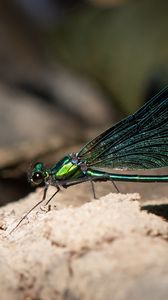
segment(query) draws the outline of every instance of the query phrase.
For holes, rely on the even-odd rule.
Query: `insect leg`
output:
[[[91,181],[91,185],[94,199],[97,199],[95,191],[95,189],[93,181],[91,179],[90,183]]]
[[[49,198],[45,204],[46,207],[49,203],[55,196],[60,190],[59,186],[56,186],[57,189],[55,193]]]
[[[114,187],[119,194],[120,192],[115,182],[113,181],[111,181]]]
[[[32,207],[20,220],[14,228],[10,231],[9,235],[14,232],[26,217],[38,206],[45,200],[48,187],[48,185],[45,185],[44,191],[43,195],[42,200],[41,200]]]

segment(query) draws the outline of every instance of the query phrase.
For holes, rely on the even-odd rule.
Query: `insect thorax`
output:
[[[52,174],[53,177],[54,175],[55,180],[66,180],[72,178],[78,178],[84,175],[84,173],[82,169],[83,165],[78,161],[77,156],[78,155],[73,154],[69,154],[71,155],[66,156],[57,163],[56,164],[51,170]]]

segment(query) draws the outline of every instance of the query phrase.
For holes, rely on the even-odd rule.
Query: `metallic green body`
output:
[[[87,173],[88,176],[95,178],[99,179],[97,178],[106,178],[107,180],[116,181],[121,181],[138,182],[168,182],[168,175],[149,175],[125,174],[120,174],[104,172],[93,170],[88,170]]]
[[[41,171],[47,183],[48,180],[50,185],[58,186],[61,185],[65,187],[72,185],[79,182],[80,183],[86,181],[119,181],[142,182],[168,182],[168,175],[146,175],[128,174],[124,174],[110,173],[102,171],[89,168],[84,171],[83,172],[81,168],[79,162],[74,163],[70,155],[66,156],[57,163],[51,168],[45,169],[42,163],[37,163],[33,169],[32,174]]]
[[[65,180],[69,178],[75,176],[73,175],[78,175],[75,173],[79,173],[77,171],[79,170],[80,172],[80,168],[77,165],[73,164],[69,157],[67,157],[69,156],[65,157],[57,164],[51,169],[51,174],[54,176],[55,180]]]
[[[122,120],[115,125],[105,131],[85,145],[78,153],[73,153],[68,155],[63,158],[52,167],[48,169],[44,167],[42,163],[37,163],[32,170],[31,179],[35,184],[39,184],[43,182],[47,185],[51,185],[67,187],[71,185],[80,183],[86,181],[121,181],[144,182],[168,182],[168,175],[155,175],[119,174],[101,171],[101,169],[108,168],[122,170],[144,170],[168,167],[168,86],[147,102],[136,112],[132,115]]]

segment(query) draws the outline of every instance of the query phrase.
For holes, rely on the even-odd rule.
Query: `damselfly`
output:
[[[61,187],[66,188],[70,186],[85,182],[90,181],[93,188],[93,182],[102,181],[113,181],[150,182],[168,182],[168,175],[152,175],[120,174],[107,172],[101,169],[106,168],[124,170],[136,170],[162,168],[168,166],[168,86],[154,97],[143,105],[138,111],[119,122],[105,131],[89,142],[77,153],[72,153],[65,156],[50,168],[46,168],[41,162],[36,163],[33,168],[31,174],[31,182],[38,186],[42,183],[45,185],[43,197],[41,201],[28,211],[13,230],[22,222],[32,210],[45,200],[48,186],[51,185],[56,187],[56,191],[47,202],[46,205],[50,202],[53,197],[57,194]]]

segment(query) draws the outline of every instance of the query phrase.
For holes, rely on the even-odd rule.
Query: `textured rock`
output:
[[[41,197],[41,189],[17,203],[1,208],[1,228],[0,259],[1,265],[0,282],[1,300],[12,299],[39,299],[44,300],[53,299],[85,299],[89,300],[124,299],[166,299],[168,291],[168,254],[167,250],[168,224],[164,219],[140,209],[139,194],[110,194],[97,200],[86,202],[87,185],[81,185],[81,189],[74,187],[64,192],[58,194],[49,212],[45,213],[39,209],[34,210],[10,236],[9,233],[16,224],[25,211],[32,207]],[[85,196],[79,201],[79,195],[85,191]],[[48,196],[52,195],[54,189],[51,188]]]

